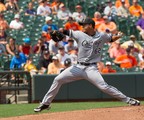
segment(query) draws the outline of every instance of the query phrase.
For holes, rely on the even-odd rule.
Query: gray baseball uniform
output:
[[[46,94],[43,99],[42,104],[49,105],[52,101],[58,92],[60,88],[63,84],[78,80],[82,79],[86,79],[87,80],[93,84],[98,88],[104,92],[124,102],[128,102],[130,99],[130,98],[126,96],[115,88],[107,84],[102,77],[97,68],[96,63],[100,61],[101,60],[101,56],[102,50],[104,43],[111,41],[111,35],[103,33],[96,32],[94,36],[90,36],[80,31],[74,31],[70,30],[70,37],[72,37],[77,41],[79,50],[78,51],[78,64],[70,67],[65,70],[55,78],[52,85],[49,90]]]

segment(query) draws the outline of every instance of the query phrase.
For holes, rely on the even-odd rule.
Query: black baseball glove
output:
[[[58,31],[55,30],[51,32],[50,31],[50,35],[52,39],[56,42],[62,41],[65,36],[64,34]]]

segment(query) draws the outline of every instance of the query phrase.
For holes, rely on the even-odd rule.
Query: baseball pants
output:
[[[102,91],[107,94],[108,94],[113,97],[119,99],[119,100],[124,102],[128,102],[130,98],[125,95],[117,89],[115,87],[111,86],[106,83],[101,75],[98,70],[96,65],[94,65],[86,66],[77,64],[70,67],[65,70],[60,74],[56,77],[55,78],[49,90],[44,97],[41,104],[50,105],[50,104],[58,92],[60,88],[63,84],[71,82],[82,79],[86,79],[87,80],[93,84]]]

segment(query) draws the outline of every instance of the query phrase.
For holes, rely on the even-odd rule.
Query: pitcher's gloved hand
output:
[[[64,34],[58,31],[55,30],[51,32],[50,31],[50,35],[52,39],[56,42],[62,41],[65,36]]]

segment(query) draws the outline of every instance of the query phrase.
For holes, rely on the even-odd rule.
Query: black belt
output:
[[[87,66],[92,65],[96,65],[96,63],[89,63],[81,62],[77,62],[78,64]]]

